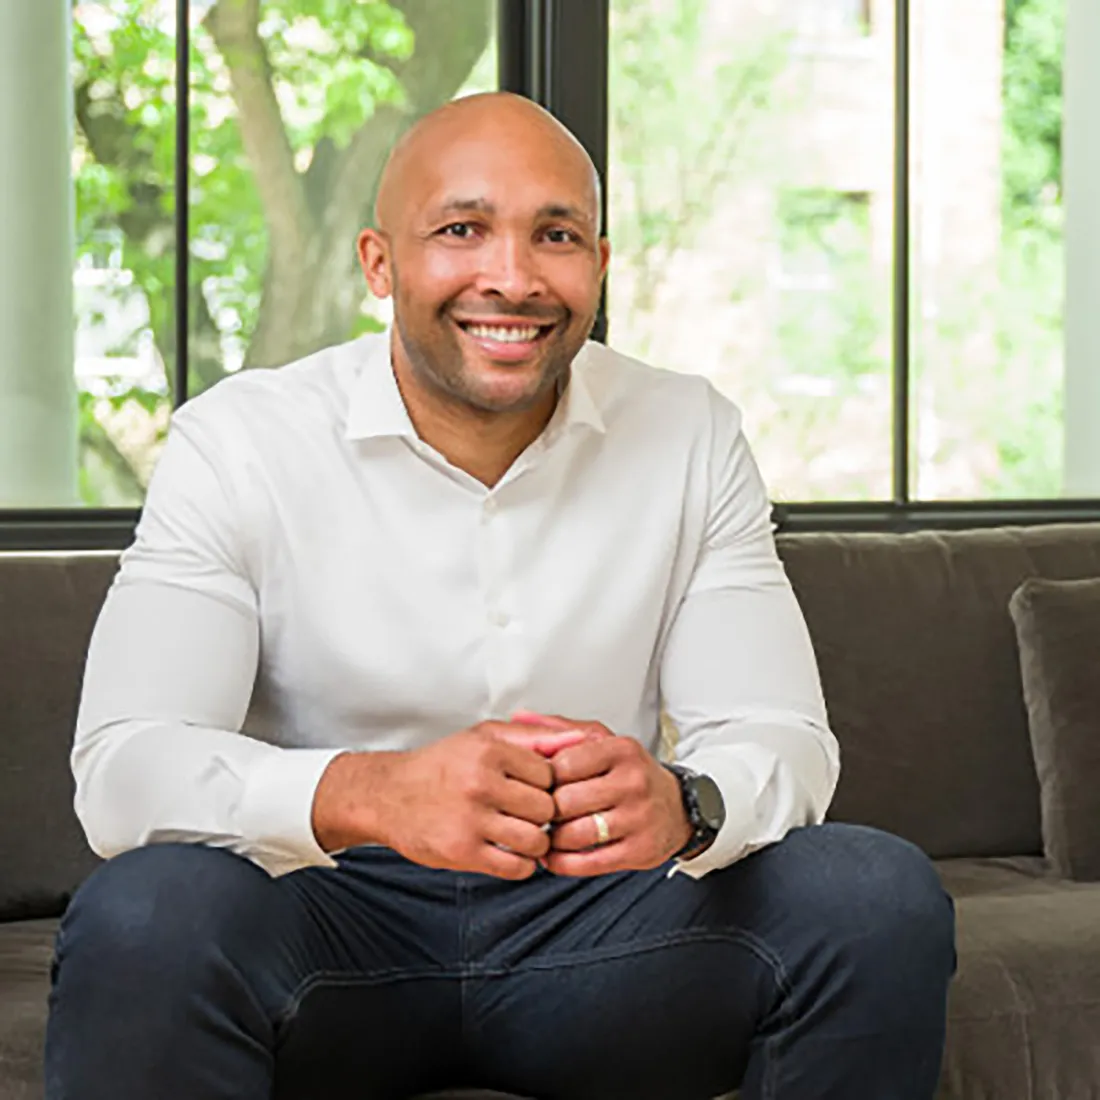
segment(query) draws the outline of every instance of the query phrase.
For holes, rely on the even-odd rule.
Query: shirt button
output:
[[[495,498],[491,497],[487,497],[484,502],[484,511],[488,514],[494,514],[497,510],[497,504]]]
[[[498,611],[490,612],[489,620],[491,625],[496,628],[504,628],[509,624],[510,618],[506,613]]]

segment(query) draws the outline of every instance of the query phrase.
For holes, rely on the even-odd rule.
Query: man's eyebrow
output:
[[[497,213],[494,205],[486,199],[478,197],[449,197],[437,208],[439,217],[448,216],[453,214],[472,213],[479,213],[490,215]]]
[[[593,219],[591,214],[583,208],[575,205],[560,203],[550,203],[540,208],[537,212],[537,217],[543,218],[571,220],[586,223],[591,223]]]
[[[436,208],[435,217],[446,217],[454,215],[476,213],[491,216],[497,213],[495,205],[487,199],[480,197],[466,197],[454,196],[446,199]],[[540,219],[560,219],[571,220],[583,223],[589,223],[593,221],[592,215],[581,206],[559,202],[552,202],[540,207],[535,216]]]

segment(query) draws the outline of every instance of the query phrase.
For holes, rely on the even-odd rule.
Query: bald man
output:
[[[705,1100],[738,1087],[744,1100],[927,1100],[936,1088],[953,955],[953,909],[927,859],[908,843],[869,829],[822,823],[839,769],[807,631],[773,545],[766,494],[733,406],[702,379],[656,370],[588,341],[610,252],[599,225],[599,180],[581,146],[544,111],[518,98],[497,94],[455,102],[423,120],[395,147],[358,252],[370,291],[394,302],[393,327],[272,372],[242,372],[177,412],[134,542],[123,558],[92,639],[72,759],[80,820],[104,863],[77,892],[58,934],[46,1054],[48,1100],[365,1100],[466,1087],[555,1100]],[[661,754],[661,711],[678,731],[674,760]]]

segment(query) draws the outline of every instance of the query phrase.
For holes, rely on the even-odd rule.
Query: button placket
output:
[[[489,495],[482,501],[480,527],[481,591],[485,628],[485,673],[491,706],[496,709],[500,698],[508,692],[507,629],[512,620],[507,608],[507,525],[495,497]]]

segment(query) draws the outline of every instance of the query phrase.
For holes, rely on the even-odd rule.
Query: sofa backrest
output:
[[[77,553],[73,554],[0,554],[0,919],[56,915],[63,910],[67,897],[96,863],[73,812],[73,787],[69,759],[84,658],[93,624],[117,565],[116,553]]]
[[[831,534],[779,536],[780,551],[807,619],[820,666],[831,723],[842,745],[842,772],[831,818],[874,825],[912,840],[934,857],[1024,855],[1042,851],[1038,791],[1008,600],[1021,581],[1030,576],[1068,579],[1100,576],[1100,523],[905,535]]]

